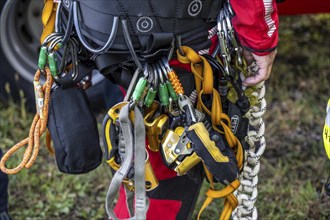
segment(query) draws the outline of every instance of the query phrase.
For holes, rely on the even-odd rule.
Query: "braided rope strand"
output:
[[[246,150],[246,158],[243,170],[239,178],[241,185],[235,192],[235,196],[237,197],[239,204],[232,214],[233,220],[240,219],[245,219],[249,220],[253,219],[257,219],[258,215],[257,213],[257,209],[254,205],[257,199],[258,192],[257,188],[258,180],[258,175],[260,168],[260,158],[265,151],[266,143],[264,135],[265,129],[265,125],[263,121],[262,117],[266,111],[266,107],[265,92],[266,91],[264,83],[260,83],[256,88],[256,90],[251,94],[252,98],[254,96],[257,101],[255,105],[251,106],[250,110],[247,112],[246,116],[249,120],[249,127],[247,135],[246,140],[249,145],[249,150]]]
[[[51,87],[53,83],[53,79],[51,75],[50,71],[47,67],[44,71],[45,71],[47,79],[45,83],[41,88],[41,92],[43,97],[43,106],[38,110],[37,106],[37,112],[32,122],[28,137],[17,143],[4,154],[0,161],[0,168],[4,173],[9,174],[15,174],[25,168],[30,168],[36,160],[40,147],[40,139],[46,129],[48,118],[49,103],[51,90]],[[12,168],[7,168],[6,163],[14,153],[25,146],[27,146],[25,151],[21,162],[16,167]],[[39,82],[41,71],[37,69],[34,79],[35,82]]]

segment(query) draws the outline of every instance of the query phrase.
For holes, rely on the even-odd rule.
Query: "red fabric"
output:
[[[172,66],[180,67],[185,69],[190,72],[191,72],[191,68],[190,64],[184,64],[177,60],[177,59],[173,59],[169,61],[169,64]]]
[[[181,202],[176,200],[164,200],[154,199],[150,198],[149,201],[150,202],[149,207],[147,214],[147,220],[175,220],[178,213],[181,207]],[[114,211],[118,218],[123,219],[127,219],[130,217],[128,211],[126,204],[126,197],[125,192],[123,187],[121,187],[119,196],[118,201],[114,210]]]
[[[209,50],[209,54],[212,54],[216,48],[218,41],[218,36],[216,35],[214,36],[210,39],[212,43],[210,49]]]
[[[254,51],[255,54],[260,55],[264,55],[268,54],[267,50],[271,49],[276,47],[278,42],[278,18],[276,1],[274,0],[270,4],[265,7],[272,6],[273,12],[270,14],[271,18],[275,23],[276,29],[270,37],[268,34],[270,28],[267,24],[265,17],[266,14],[264,2],[263,0],[230,0],[231,4],[236,14],[232,21],[235,29],[237,33],[239,39],[241,43],[244,47],[249,48]]]
[[[280,15],[289,15],[304,14],[325,13],[330,13],[330,1],[328,0],[312,0],[314,1],[308,0],[287,0],[283,2],[278,4],[278,11]]]
[[[120,91],[122,92],[124,98],[126,95],[126,90],[121,86],[119,86]]]
[[[114,209],[114,211],[118,218],[122,219],[126,219],[130,217],[128,211],[126,204],[126,197],[125,192],[123,187],[122,185],[120,189],[118,201]]]
[[[181,207],[181,201],[173,200],[169,200],[151,199],[150,197],[150,205],[147,214],[147,220],[175,220],[178,213]]]
[[[149,156],[149,160],[156,176],[158,180],[162,180],[171,178],[177,176],[176,172],[173,170],[168,168],[164,163],[162,158],[161,157],[161,153],[159,152],[152,152],[152,151],[148,149]]]

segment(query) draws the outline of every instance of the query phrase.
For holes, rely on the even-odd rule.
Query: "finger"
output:
[[[259,69],[258,70],[256,74],[247,78],[244,80],[243,85],[246,86],[252,86],[257,84],[268,79],[270,76],[274,60],[274,59],[276,55],[276,50],[265,56],[259,56],[252,53],[253,56]]]
[[[257,84],[268,79],[270,74],[269,75],[268,68],[260,68],[257,73],[258,74],[249,77],[244,80],[243,83],[244,86],[252,86]]]

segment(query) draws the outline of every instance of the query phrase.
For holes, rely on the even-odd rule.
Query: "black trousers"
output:
[[[1,171],[0,172],[0,213],[6,210],[8,206],[8,176]],[[0,158],[2,158],[2,152],[0,148]]]

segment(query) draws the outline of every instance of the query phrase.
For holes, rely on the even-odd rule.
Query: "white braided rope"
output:
[[[260,168],[260,158],[264,152],[266,146],[266,142],[264,137],[265,127],[262,117],[266,110],[266,101],[264,97],[265,93],[265,86],[263,82],[257,86],[257,90],[251,95],[256,97],[257,101],[256,105],[252,106],[245,116],[249,119],[249,127],[247,135],[246,140],[249,145],[249,150],[245,150],[245,157],[244,168],[239,178],[241,185],[234,193],[238,200],[239,204],[232,214],[233,219],[239,219],[241,220],[246,219],[248,220],[253,219],[257,219],[257,209],[254,205],[257,199],[258,192],[257,188],[258,180],[258,175]]]

